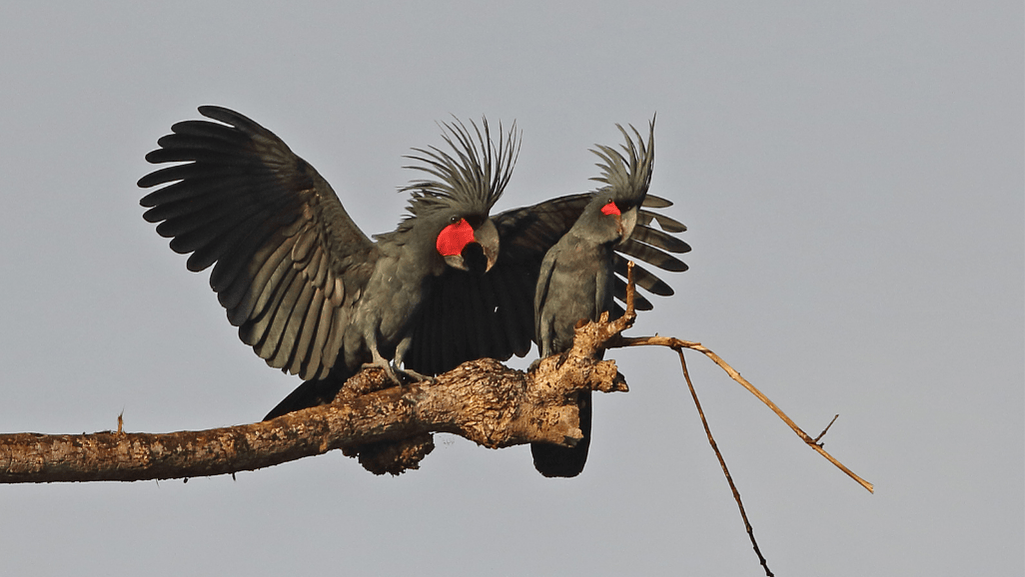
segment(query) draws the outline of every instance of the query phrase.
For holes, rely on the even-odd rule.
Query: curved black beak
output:
[[[446,263],[454,268],[467,271],[478,271],[482,268],[485,273],[491,269],[497,260],[499,252],[499,237],[495,226],[489,218],[474,230],[474,242],[467,243],[460,255],[450,255],[444,257]]]
[[[486,260],[485,273],[493,267],[497,260],[499,253],[499,237],[497,229],[492,221],[488,219],[479,227],[474,231],[474,238],[481,247]]]

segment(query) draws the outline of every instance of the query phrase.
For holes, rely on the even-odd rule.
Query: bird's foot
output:
[[[365,363],[361,368],[379,368],[383,370],[391,381],[400,386],[404,385],[403,381],[410,382],[422,382],[433,383],[437,380],[435,378],[410,369],[401,369],[396,367],[390,362],[382,358],[381,361],[377,361],[369,363]]]
[[[379,368],[383,370],[388,378],[395,384],[400,386],[403,384],[396,373],[396,370],[388,360],[380,358],[369,363],[365,363],[362,365],[362,369],[373,368]]]

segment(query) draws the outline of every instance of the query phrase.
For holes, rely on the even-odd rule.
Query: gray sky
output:
[[[651,191],[676,201],[669,214],[688,224],[690,271],[669,278],[678,294],[642,316],[632,334],[665,334],[703,342],[728,360],[813,435],[838,412],[826,448],[877,486],[872,496],[806,447],[775,416],[705,359],[689,356],[699,393],[770,565],[778,575],[1022,575],[1023,568],[1023,350],[1023,8],[1021,3],[928,2],[448,3],[410,3],[400,8],[354,3],[261,4],[175,3],[4,4],[0,11],[0,171],[5,205],[0,214],[0,431],[70,433],[111,429],[123,409],[127,429],[149,433],[254,422],[298,383],[267,366],[239,342],[203,275],[191,274],[142,218],[135,181],[150,169],[142,158],[175,121],[197,117],[196,105],[218,104],[237,109],[273,130],[331,182],[355,221],[369,234],[393,229],[406,201],[394,191],[414,175],[400,168],[410,147],[441,143],[435,122],[457,117],[519,122],[523,152],[499,210],[588,189],[596,170],[589,146],[620,141],[615,122],[642,125],[657,110],[657,160]],[[534,473],[526,447],[493,451],[444,435],[420,469],[397,478],[376,478],[337,453],[236,476],[189,481],[0,487],[0,554],[4,573],[14,575],[348,574],[759,575],[759,567],[670,351],[631,350],[614,353],[633,390],[597,398],[592,453],[585,473],[572,480],[547,480]]]

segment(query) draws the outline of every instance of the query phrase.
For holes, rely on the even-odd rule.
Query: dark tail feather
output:
[[[585,466],[591,437],[592,409],[591,391],[584,391],[579,394],[580,428],[584,437],[573,447],[566,447],[544,443],[531,443],[531,450],[535,469],[546,477],[573,477],[579,475]]]
[[[294,390],[266,415],[263,420],[266,421],[291,412],[332,402],[346,380],[329,377],[321,380],[312,380],[304,382]]]

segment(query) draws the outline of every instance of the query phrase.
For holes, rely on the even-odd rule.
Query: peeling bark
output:
[[[23,483],[115,480],[120,481],[200,477],[254,470],[338,449],[355,457],[371,472],[395,474],[416,466],[433,449],[432,432],[456,433],[489,449],[539,441],[566,444],[581,437],[576,405],[571,400],[573,392],[586,389],[608,392],[628,390],[613,360],[599,360],[607,344],[634,321],[632,313],[611,323],[606,319],[578,328],[575,346],[568,352],[536,362],[528,372],[511,369],[492,359],[470,361],[430,382],[394,386],[380,369],[367,369],[350,379],[332,403],[287,414],[270,421],[201,431],[184,431],[161,434],[110,432],[75,435],[52,435],[21,433],[0,435],[0,483]]]

